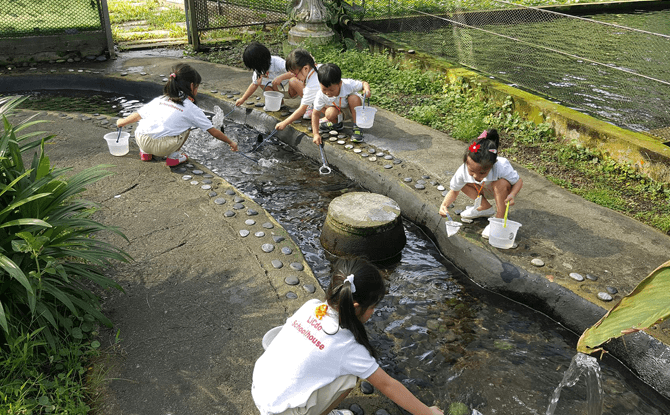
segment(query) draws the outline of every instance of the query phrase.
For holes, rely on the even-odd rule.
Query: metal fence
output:
[[[0,38],[6,38],[62,34],[75,34],[90,31],[103,31],[103,18],[101,12],[102,8],[100,0],[51,0],[29,1],[0,0]]]
[[[486,0],[468,7],[465,1],[461,7],[440,13],[424,11],[430,7],[408,7],[404,10],[393,9],[391,18],[370,20],[367,7],[363,25],[379,33],[383,37],[412,49],[443,57],[492,76],[512,85],[534,92],[565,105],[628,129],[646,132],[667,142],[670,138],[670,36],[596,21],[537,8],[522,6],[502,0]],[[372,15],[380,16],[381,10],[377,7]]]

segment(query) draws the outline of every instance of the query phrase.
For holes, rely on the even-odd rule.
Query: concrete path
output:
[[[278,253],[264,254],[253,235],[265,222],[275,225],[265,238],[287,234],[247,197],[234,217],[226,217],[236,196],[224,194],[231,187],[220,178],[212,178],[215,192],[227,199],[225,205],[217,205],[202,186],[202,178],[196,177],[197,185],[159,163],[139,163],[134,147],[127,157],[112,158],[100,138],[112,129],[101,120],[84,121],[50,114],[57,139],[48,151],[56,165],[80,168],[100,164],[114,164],[115,175],[92,187],[85,196],[103,206],[97,217],[104,223],[121,227],[130,240],[112,239],[136,259],[132,264],[120,264],[109,273],[126,288],[126,294],[110,293],[104,307],[124,339],[116,348],[119,352],[103,413],[115,414],[182,413],[256,413],[249,394],[252,364],[260,354],[260,339],[265,331],[281,322],[311,294],[301,288],[305,283],[316,286],[315,297],[322,293],[309,269],[295,273],[288,264],[306,264],[288,237],[277,246],[291,246],[296,253],[290,262]],[[517,236],[518,248],[506,250],[495,249],[479,236],[486,222],[482,220],[465,226],[456,237],[447,238],[443,219],[436,213],[443,196],[436,186],[447,186],[452,173],[460,165],[466,144],[380,109],[363,145],[354,146],[366,152],[371,149],[402,161],[398,164],[380,157],[374,162],[337,143],[325,144],[330,164],[359,182],[370,191],[387,195],[398,202],[405,216],[422,227],[435,240],[442,252],[475,282],[548,314],[576,332],[583,331],[657,266],[669,259],[670,237],[619,214],[586,201],[555,186],[538,175],[516,166],[525,183],[509,218],[523,224]],[[9,91],[30,85],[35,89],[69,88],[100,90],[149,98],[159,94],[172,65],[186,61],[195,66],[204,79],[198,98],[201,107],[211,110],[217,104],[227,113],[236,97],[228,98],[229,91],[244,91],[250,80],[250,72],[204,62],[157,56],[128,54],[113,62],[44,68],[0,79],[0,90]],[[634,335],[613,344],[610,350],[664,395],[670,398],[670,327],[666,324],[645,334]],[[318,147],[312,144],[305,121],[277,134],[279,138],[318,161]],[[236,110],[230,118],[270,132],[281,115],[248,107]],[[618,289],[610,303],[597,299],[598,292],[607,292],[607,286]],[[244,225],[249,207],[259,212],[253,226]],[[300,284],[292,288],[283,281],[289,274],[299,276]],[[597,277],[577,282],[570,273]],[[469,202],[464,196],[456,201],[456,208],[462,208]],[[281,269],[274,268],[271,261],[278,258],[284,263]],[[530,265],[534,258],[543,259],[544,267]],[[239,235],[240,228],[252,231],[245,239]],[[288,107],[297,108],[298,100],[287,100]],[[295,292],[299,299],[286,299],[288,291]],[[109,343],[113,343],[115,332],[109,332]],[[415,186],[424,179],[424,190]]]

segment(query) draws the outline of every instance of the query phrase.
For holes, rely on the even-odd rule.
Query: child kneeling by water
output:
[[[356,116],[354,108],[362,105],[362,100],[371,96],[370,86],[367,82],[350,79],[342,79],[341,69],[334,63],[321,65],[317,70],[317,74],[320,85],[320,91],[316,94],[312,116],[312,130],[314,131],[313,142],[317,144],[322,144],[321,133],[326,133],[332,130],[338,131],[343,129],[343,109],[350,108],[353,122],[351,141],[358,143],[363,142],[363,135],[360,128],[356,124]],[[362,90],[362,96],[357,93]],[[320,119],[323,115],[325,120]]]
[[[326,415],[351,415],[352,411],[335,409],[346,397],[356,384],[358,378],[363,378],[404,409],[415,415],[433,415],[444,414],[439,408],[426,406],[399,382],[388,375],[375,360],[376,353],[369,341],[364,324],[372,315],[376,306],[384,297],[386,289],[382,275],[373,265],[362,259],[340,260],[335,264],[325,302],[314,299],[306,302],[285,324],[264,353],[257,361],[254,368],[252,394],[255,403],[262,415]]]
[[[228,138],[225,134],[215,127],[200,108],[195,105],[195,100],[201,80],[200,74],[188,64],[178,64],[173,69],[163,89],[164,94],[154,99],[134,113],[124,118],[117,120],[117,127],[123,127],[132,123],[139,122],[135,132],[135,138],[140,150],[140,158],[144,161],[151,161],[153,155],[167,157],[166,164],[171,167],[182,163],[188,160],[187,154],[178,152],[186,141],[192,127],[197,127],[209,133],[214,137],[228,144],[234,152],[238,149],[237,143]]]
[[[280,91],[280,87],[285,88],[293,74],[285,70],[286,62],[282,57],[271,55],[270,51],[266,46],[254,41],[249,44],[245,49],[243,53],[243,61],[246,67],[253,70],[252,81],[242,97],[235,102],[236,107],[244,104],[249,97],[261,86],[263,92],[267,90],[272,91]]]
[[[497,130],[491,129],[483,132],[467,149],[463,157],[463,163],[452,177],[449,190],[440,207],[439,212],[443,217],[447,217],[447,209],[456,199],[460,191],[475,201],[474,205],[466,207],[460,214],[461,218],[467,221],[482,217],[490,217],[503,218],[506,208],[506,204],[514,205],[514,199],[521,189],[523,182],[508,160],[502,157],[498,157],[499,137]],[[487,225],[482,234],[483,238],[488,238],[490,233],[490,225]],[[490,197],[494,199],[496,204],[495,209],[489,201]]]

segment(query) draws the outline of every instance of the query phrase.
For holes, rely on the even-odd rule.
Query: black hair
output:
[[[361,258],[339,259],[334,265],[330,283],[326,293],[327,303],[338,310],[340,327],[350,330],[357,342],[362,344],[375,359],[378,355],[370,343],[364,326],[354,308],[354,302],[359,303],[359,312],[363,312],[379,303],[383,298],[386,292],[386,286],[380,271],[370,262]],[[352,285],[346,281],[347,276],[354,274],[355,292],[352,292]]]
[[[172,73],[168,76],[168,80],[163,89],[163,93],[172,101],[179,104],[183,104],[184,99],[188,96],[192,98],[195,102],[195,97],[191,88],[191,83],[195,86],[200,85],[202,79],[199,73],[194,68],[187,64],[178,64],[172,68]]]
[[[499,144],[499,136],[496,129],[490,129],[485,131],[470,145],[469,145],[463,158],[464,164],[469,157],[476,163],[482,165],[485,169],[496,163]]]
[[[256,72],[259,77],[265,74],[269,71],[271,64],[271,52],[267,47],[258,42],[252,41],[245,49],[243,53],[243,61],[246,67]]]
[[[286,59],[286,70],[289,72],[301,69],[306,65],[308,65],[312,68],[315,68],[316,66],[313,56],[306,50],[302,49],[295,49],[289,53]]]
[[[337,65],[332,63],[328,63],[320,66],[317,70],[317,74],[320,84],[327,88],[335,84],[339,84],[341,81],[341,69]]]

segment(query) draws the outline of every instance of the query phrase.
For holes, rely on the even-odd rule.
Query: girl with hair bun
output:
[[[499,142],[499,136],[496,129],[486,130],[469,145],[463,157],[463,163],[451,179],[450,188],[441,205],[439,212],[443,217],[447,217],[447,208],[454,202],[461,190],[467,196],[475,201],[473,205],[468,207],[460,213],[462,220],[470,222],[476,218],[493,216],[503,218],[507,203],[514,206],[514,199],[521,189],[523,183],[518,174],[507,159],[498,156]],[[490,229],[488,224],[482,233],[483,238],[489,238]],[[490,199],[495,200],[495,207],[490,203]]]
[[[386,290],[384,279],[377,268],[364,259],[346,259],[336,262],[324,302],[314,299],[307,301],[294,315],[290,317],[264,353],[256,362],[253,374],[252,397],[262,415],[353,415],[349,410],[336,409],[357,383],[358,378],[366,379],[381,392],[410,413],[416,415],[443,415],[438,407],[428,407],[420,401],[399,382],[388,375],[375,360],[376,353],[368,338],[363,324],[372,316],[376,305],[384,298]]]
[[[154,155],[166,157],[166,165],[171,167],[182,163],[188,160],[187,155],[178,151],[185,143],[190,133],[190,129],[196,127],[208,132],[214,137],[228,144],[234,152],[239,148],[236,143],[228,138],[225,134],[215,127],[200,108],[195,105],[195,98],[202,79],[199,73],[188,64],[178,64],[173,68],[163,89],[163,94],[142,107],[136,112],[124,118],[117,120],[117,127],[121,128],[132,123],[139,122],[135,132],[135,138],[140,150],[140,157],[142,161],[151,161]]]

